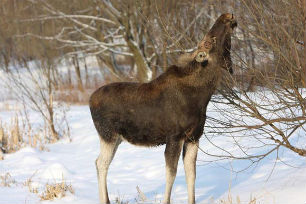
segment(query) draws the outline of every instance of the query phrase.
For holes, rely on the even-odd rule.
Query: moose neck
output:
[[[218,65],[210,64],[205,67],[199,67],[197,71],[192,73],[192,74],[183,78],[180,82],[185,89],[184,94],[185,95],[187,100],[193,100],[192,104],[194,105],[197,104],[198,109],[205,112],[207,105],[215,91],[219,83],[221,76],[222,71],[220,67]],[[190,87],[188,88],[185,87]]]
[[[206,106],[211,96],[214,92],[219,82],[221,74],[221,69],[218,65],[213,63],[209,63],[204,66],[194,61],[190,61],[186,66],[171,66],[167,71],[151,82],[152,85],[155,84],[154,87],[160,87],[157,89],[170,90],[175,89],[174,94],[178,91],[182,94],[187,98],[192,98],[199,106],[200,109],[202,106]]]
[[[219,69],[221,68],[216,65],[214,65],[210,64],[203,68],[201,67],[196,71],[189,76],[185,76],[187,77],[181,81],[184,83],[189,83],[189,85],[194,87],[196,88],[208,90],[213,89],[216,87],[219,81],[221,70]]]

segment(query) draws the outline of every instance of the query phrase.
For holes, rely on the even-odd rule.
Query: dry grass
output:
[[[94,90],[87,90],[84,92],[82,92],[78,90],[67,90],[65,91],[58,91],[56,94],[56,100],[67,103],[72,104],[83,105],[88,104],[89,99],[90,95]]]
[[[0,111],[9,111],[14,110],[16,109],[12,108],[11,104],[8,102],[3,102],[1,103],[0,104]]]
[[[128,204],[129,202],[128,201],[124,201],[123,198],[122,198],[119,196],[118,195],[115,199],[114,203],[117,204]]]
[[[0,177],[0,187],[8,187],[19,186],[23,186],[28,188],[29,192],[36,194],[39,196],[41,200],[53,200],[57,198],[59,199],[60,198],[64,197],[69,193],[74,194],[74,189],[73,189],[71,184],[67,184],[64,179],[59,183],[50,184],[46,184],[44,190],[40,194],[39,189],[39,188],[33,186],[33,182],[32,180],[36,172],[33,175],[24,182],[23,183],[19,182],[18,182],[12,177],[10,173],[7,173],[1,176]]]
[[[66,196],[67,192],[68,193],[74,194],[74,191],[70,183],[69,186],[63,179],[61,183],[50,184],[46,184],[44,192],[41,193],[39,197],[40,197],[41,200],[53,200],[57,198],[61,198]]]
[[[53,100],[63,102],[70,104],[74,104],[81,105],[88,104],[89,98],[91,94],[92,93],[98,88],[107,83],[103,81],[95,76],[92,76],[90,82],[84,83],[82,91],[77,85],[73,84],[66,79],[58,86],[55,92],[55,96]]]
[[[240,204],[242,203],[241,200],[239,196],[236,196],[236,199],[234,199],[232,194],[231,191],[231,181],[229,185],[228,196],[225,198],[221,199],[216,203],[223,204]],[[250,204],[255,204],[257,203],[257,199],[251,195],[250,194],[250,198],[249,201],[245,202],[243,202],[243,203]]]
[[[0,160],[3,160],[4,159],[3,154],[3,148],[2,150],[3,146],[4,134],[4,130],[2,126],[2,123],[0,123]]]
[[[28,187],[29,192],[37,194],[38,193],[38,189],[37,187],[33,187],[33,184],[32,179],[37,172],[37,170],[34,174],[23,183],[24,186]]]
[[[7,173],[2,176],[0,176],[0,186],[3,187],[11,187],[12,185],[16,185],[16,181],[14,180],[10,174],[11,173]]]
[[[144,202],[148,201],[148,199],[145,195],[141,190],[138,185],[137,187],[136,185],[136,188],[138,196],[138,200],[142,202]]]
[[[240,204],[242,203],[239,196],[236,197],[236,201],[232,196],[232,195],[229,194],[227,198],[223,199],[222,199],[217,203],[224,204]],[[253,198],[251,194],[250,199],[247,203],[248,204],[256,204],[257,202],[256,198]],[[243,203],[245,203],[244,201]]]
[[[3,153],[12,153],[17,151],[21,148],[27,146],[34,147],[32,148],[37,148],[42,151],[44,150],[48,150],[45,145],[47,142],[45,134],[49,134],[44,125],[43,129],[38,129],[34,130],[29,122],[25,119],[17,115],[11,120],[10,124],[5,124],[0,121],[0,160],[3,160]]]
[[[11,122],[11,124],[9,127],[6,125],[2,124],[2,122],[0,122],[0,141],[1,145],[0,147],[2,152],[7,153],[13,152],[20,148],[20,146],[22,142],[21,131],[20,133],[19,122],[17,115]]]

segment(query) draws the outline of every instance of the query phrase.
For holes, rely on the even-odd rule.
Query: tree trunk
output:
[[[141,82],[146,82],[150,80],[148,76],[149,67],[148,64],[145,59],[144,54],[143,52],[142,54],[140,47],[138,46],[131,33],[129,21],[129,18],[126,16],[123,20],[123,24],[126,30],[125,39],[131,53],[133,53],[135,64],[137,67],[137,74],[136,76],[138,81]]]
[[[47,109],[49,114],[48,125],[51,132],[52,138],[52,142],[55,142],[59,140],[59,135],[55,129],[54,122],[54,114],[53,97],[53,89],[51,77],[51,67],[52,66],[48,65],[48,71],[47,75],[48,79],[48,88],[49,102],[47,104]]]
[[[90,85],[89,82],[89,78],[88,69],[86,61],[86,57],[84,57],[83,60],[84,60],[85,74],[85,85],[88,87]]]
[[[75,70],[77,77],[77,81],[78,89],[83,92],[84,92],[84,89],[82,81],[80,69],[79,62],[77,56],[74,56],[73,58],[73,62]]]

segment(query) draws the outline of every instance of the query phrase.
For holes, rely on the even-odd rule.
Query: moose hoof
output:
[[[204,62],[205,58],[206,60],[207,54],[208,53],[201,51],[203,52],[199,52],[196,56],[195,60],[200,63]]]

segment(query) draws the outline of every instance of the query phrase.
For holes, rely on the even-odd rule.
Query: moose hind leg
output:
[[[185,174],[188,192],[188,204],[194,204],[195,202],[195,189],[196,169],[196,163],[198,148],[198,142],[187,142],[187,140],[184,144],[183,149],[183,158]]]
[[[96,161],[97,174],[98,178],[99,194],[99,199],[101,204],[108,204],[110,203],[108,195],[107,186],[107,175],[109,166],[115,154],[118,147],[121,142],[121,140],[118,136],[118,139],[112,142],[107,142],[102,139],[100,139],[100,153]]]
[[[165,193],[164,204],[169,204],[170,202],[171,192],[174,181],[176,176],[177,170],[178,161],[180,156],[181,151],[183,142],[181,141],[170,141],[172,142],[167,142],[165,151],[166,171],[166,186]]]

